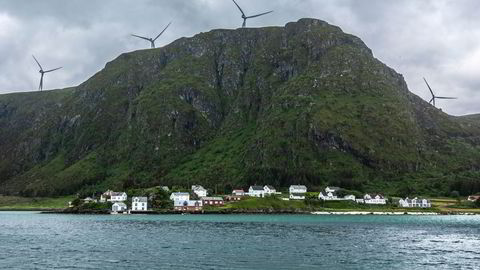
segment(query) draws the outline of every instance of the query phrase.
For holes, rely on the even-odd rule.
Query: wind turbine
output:
[[[39,91],[42,91],[43,89],[43,78],[45,73],[47,73],[55,71],[62,68],[63,67],[59,67],[54,69],[44,71],[38,60],[32,54],[32,56],[39,67],[40,68],[39,72],[41,75],[41,77],[39,87]]]
[[[163,34],[166,29],[170,26],[171,22],[169,22],[167,26],[154,38],[149,38],[133,34],[132,35],[132,36],[146,40],[150,42],[151,44],[151,48],[155,48],[155,41]]]
[[[246,27],[246,20],[250,18],[253,18],[265,15],[270,13],[274,11],[273,10],[266,12],[255,15],[250,16],[246,16],[244,12],[241,8],[237,3],[235,0],[232,0],[235,4],[242,14],[242,16],[241,16],[243,20],[242,28]]]
[[[435,100],[438,99],[457,99],[457,97],[448,97],[436,96],[425,78],[423,78],[432,96],[432,98],[429,102],[431,105],[433,101],[433,105],[435,106]]]

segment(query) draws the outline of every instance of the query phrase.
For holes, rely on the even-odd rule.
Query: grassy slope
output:
[[[420,194],[447,194],[453,181],[474,181],[478,175],[479,145],[472,143],[476,135],[474,128],[433,108],[408,92],[401,76],[379,62],[359,39],[343,33],[339,28],[314,20],[304,20],[286,26],[257,29],[217,30],[178,40],[166,47],[123,54],[86,82],[73,90],[29,94],[0,96],[0,113],[1,141],[16,141],[2,146],[8,155],[0,163],[0,182],[7,180],[7,189],[31,195],[71,194],[81,188],[94,191],[107,188],[142,187],[160,184],[188,186],[196,182],[212,188],[217,184],[226,189],[256,183],[284,186],[294,183],[305,183],[315,190],[328,183],[365,191],[383,191],[393,194],[406,187]],[[34,101],[43,95],[40,103]]]
[[[0,210],[23,210],[58,209],[62,209],[68,207],[68,202],[73,200],[75,196],[69,196],[54,198],[43,197],[39,198],[29,198],[13,196],[0,196]]]

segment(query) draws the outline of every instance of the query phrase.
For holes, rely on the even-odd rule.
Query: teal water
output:
[[[0,269],[322,269],[476,269],[480,269],[480,216],[324,216],[280,215],[168,215],[163,216],[129,215],[106,216],[41,214],[30,212],[0,212]]]

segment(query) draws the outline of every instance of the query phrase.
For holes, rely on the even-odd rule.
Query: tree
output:
[[[478,198],[474,203],[474,205],[476,208],[480,208],[480,198]]]
[[[73,200],[71,204],[75,207],[79,206],[84,202],[79,198],[77,198]]]
[[[460,193],[459,192],[454,190],[454,192],[453,190],[450,194],[450,196],[456,199],[458,203],[459,202],[461,201],[460,197]]]
[[[171,208],[171,205],[172,203],[170,199],[169,193],[161,188],[157,188],[150,196],[152,199],[152,208],[162,209]]]

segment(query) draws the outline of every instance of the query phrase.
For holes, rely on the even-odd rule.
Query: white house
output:
[[[110,199],[107,199],[107,201],[114,202],[123,202],[127,200],[127,194],[124,192],[111,192]]]
[[[188,201],[190,198],[190,194],[187,192],[174,192],[170,195],[170,199],[173,201]]]
[[[387,200],[388,199],[385,199],[383,195],[379,194],[375,194],[369,195],[371,194],[365,194],[363,199],[365,204],[374,204],[385,205]]]
[[[292,199],[304,200],[305,199],[305,195],[307,191],[307,187],[304,185],[291,185],[289,188],[289,198]]]
[[[479,199],[480,199],[480,195],[471,195],[469,196],[468,196],[467,200],[473,202]]]
[[[339,187],[326,187],[324,192],[320,192],[318,198],[322,200],[339,201],[350,200],[354,202],[358,201],[354,195],[350,194],[343,197],[343,198],[338,196],[337,193],[340,189]]]
[[[265,191],[264,187],[260,186],[250,186],[249,188],[248,195],[254,197],[264,197],[265,195]]]
[[[236,189],[232,191],[232,195],[237,196],[244,196],[245,194],[244,190],[242,189]]]
[[[193,200],[177,201],[178,200],[174,201],[174,209],[177,211],[199,211],[203,209],[203,204],[201,200]]]
[[[134,211],[147,211],[148,203],[148,198],[146,197],[133,197],[132,200],[132,205],[131,210]]]
[[[192,190],[198,197],[202,198],[200,197],[206,197],[207,195],[207,191],[203,186],[199,185],[192,185],[191,191]]]
[[[342,199],[346,200],[350,200],[355,202],[356,200],[356,199],[355,195],[350,194],[343,197],[345,198]]]
[[[127,210],[127,205],[125,203],[121,202],[115,202],[112,206],[112,211],[115,212],[123,212]]]
[[[265,194],[263,195],[271,195],[276,193],[276,189],[273,186],[269,185],[265,185],[264,188]]]
[[[341,189],[340,187],[328,186],[325,188],[325,192],[327,193],[332,192],[332,193],[336,192]]]
[[[412,207],[425,208],[429,208],[431,207],[431,203],[429,200],[422,198],[418,198],[416,197],[412,199],[409,199],[408,197],[405,199],[400,199],[398,203],[400,207],[410,208]]]
[[[322,200],[342,200],[338,198],[335,192],[331,192],[331,191],[329,192],[320,192],[318,198]]]
[[[84,203],[98,202],[96,201],[98,200],[94,199],[90,198],[92,197],[85,197],[87,198],[83,199]]]
[[[100,202],[106,202],[108,198],[110,198],[112,193],[114,192],[112,190],[108,190],[102,194],[100,198]]]

